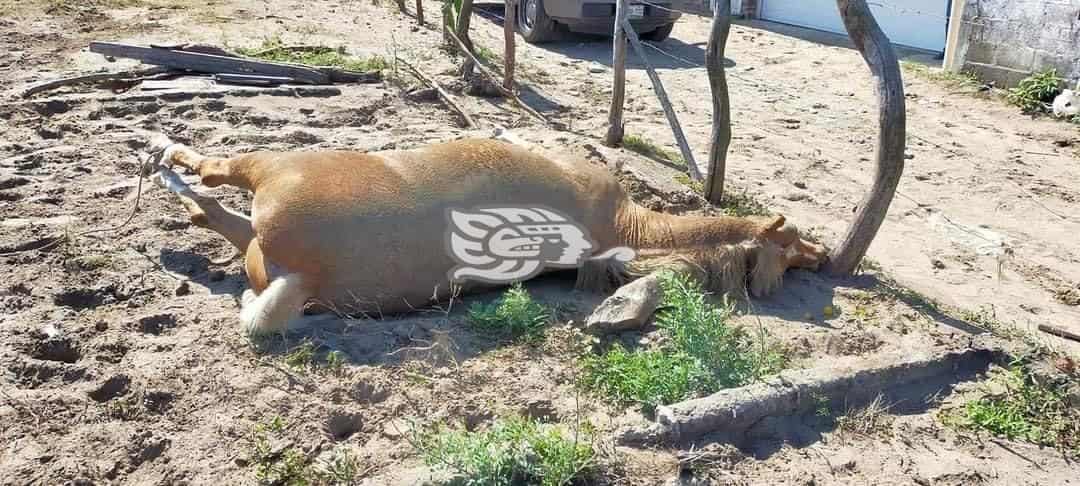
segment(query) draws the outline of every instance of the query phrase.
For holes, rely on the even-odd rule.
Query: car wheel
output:
[[[518,4],[519,8],[517,19],[517,25],[519,33],[523,36],[526,41],[530,43],[539,43],[552,40],[557,30],[555,22],[547,15],[543,4],[543,0],[520,0]]]
[[[657,42],[662,41],[669,37],[673,30],[674,23],[670,23],[662,26],[641,36],[643,39]]]

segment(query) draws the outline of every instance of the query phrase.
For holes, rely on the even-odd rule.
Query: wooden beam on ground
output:
[[[489,83],[493,86],[505,97],[509,99],[527,113],[545,124],[549,124],[548,120],[541,114],[520,100],[512,90],[506,88],[499,84],[498,78],[485,67],[472,53],[468,51],[462,40],[452,33],[447,33],[457,48],[475,67],[477,71],[487,79]]]
[[[712,138],[710,147],[708,171],[704,186],[706,199],[715,205],[722,202],[726,168],[726,160],[731,138],[730,101],[724,65],[724,57],[726,44],[731,28],[731,0],[713,0],[716,9],[713,13],[710,36],[706,52],[706,65],[712,96]]]
[[[649,61],[638,37],[632,26],[627,19],[622,18],[623,29],[637,55],[642,61],[671,128],[682,155],[689,171],[689,176],[696,181],[702,181],[702,176],[694,158],[677,117],[659,77],[655,70]]]
[[[871,72],[878,103],[878,135],[876,145],[876,162],[872,187],[857,206],[854,220],[838,246],[832,250],[826,271],[835,275],[850,275],[855,271],[876,235],[886,216],[904,169],[906,141],[906,120],[904,88],[899,63],[891,42],[879,26],[865,0],[837,0],[837,5],[849,36],[863,57]]]
[[[942,66],[943,70],[947,72],[958,72],[962,69],[963,61],[959,55],[959,50],[961,43],[960,36],[962,32],[964,14],[967,0],[952,0],[951,9],[949,17],[949,25],[946,42],[944,58]]]
[[[145,47],[105,42],[91,42],[89,51],[108,56],[136,59],[144,63],[204,73],[259,74],[263,75],[289,77],[303,83],[314,84],[325,84],[330,82],[330,78],[327,74],[316,69],[291,64],[257,61],[249,59]]]
[[[625,93],[625,83],[626,39],[623,27],[623,22],[626,18],[628,6],[626,0],[616,0],[616,17],[614,23],[612,66],[613,74],[612,96],[608,119],[608,128],[605,138],[605,144],[614,148],[622,143],[624,133],[623,116]]]
[[[447,106],[457,113],[463,122],[465,128],[475,128],[477,125],[470,115],[451,98],[449,94],[432,78],[418,68],[403,60],[397,59],[419,79],[424,83],[435,90]]]
[[[1038,329],[1049,334],[1053,335],[1078,342],[1080,342],[1080,334],[1075,333],[1060,327],[1044,324],[1039,324]]]
[[[77,76],[47,81],[32,85],[24,90],[21,95],[24,99],[37,93],[54,89],[65,86],[87,83],[98,83],[110,81],[137,81],[145,77],[163,74],[171,72],[171,68],[158,66],[145,69],[133,70],[116,72],[98,73]]]

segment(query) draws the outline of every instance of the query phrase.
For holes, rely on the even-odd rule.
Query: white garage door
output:
[[[943,51],[945,45],[947,8],[948,0],[892,0],[879,5],[869,2],[876,19],[893,43],[935,51]],[[832,32],[846,35],[846,31],[840,18],[835,0],[762,0],[763,5],[759,13],[762,19]]]

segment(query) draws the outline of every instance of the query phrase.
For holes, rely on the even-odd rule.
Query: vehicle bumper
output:
[[[582,2],[578,0],[545,0],[544,4],[547,14],[561,24],[565,25],[572,30],[580,32],[604,34],[610,34],[613,30],[616,2],[612,0],[599,0]],[[640,4],[630,1],[630,5],[642,5],[644,9],[643,17],[637,18],[629,18],[630,22],[637,32],[642,33],[651,31],[661,26],[675,22],[680,17],[681,13],[663,9],[647,4]],[[672,4],[661,2],[650,2],[663,7],[670,8]]]

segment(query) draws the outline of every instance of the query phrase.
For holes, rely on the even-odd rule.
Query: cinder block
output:
[[[998,87],[1003,88],[1016,86],[1021,80],[1029,76],[1032,72],[1013,69],[994,65],[978,63],[964,63],[963,71],[972,73],[985,82],[992,82]]]
[[[1030,70],[1033,65],[1035,57],[1035,50],[1029,47],[1016,46],[1005,44],[1000,44],[995,48],[994,65],[1020,70]]]

